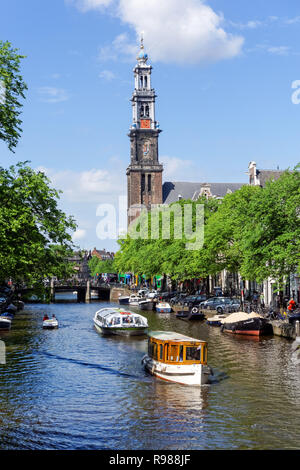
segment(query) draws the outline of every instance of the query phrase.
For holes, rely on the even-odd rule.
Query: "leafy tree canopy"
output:
[[[77,228],[74,219],[68,216],[58,208],[57,202],[60,193],[51,187],[49,179],[41,172],[36,172],[28,166],[26,162],[12,166],[8,169],[0,168],[0,276],[2,281],[11,278],[16,282],[21,281],[33,283],[47,277],[56,276],[62,278],[68,276],[70,267],[65,261],[67,257],[71,255],[73,247],[71,233]]]
[[[19,54],[18,49],[14,49],[9,41],[6,42],[0,41],[0,139],[7,143],[9,149],[13,152],[18,142],[22,132],[21,127],[22,122],[20,118],[22,105],[20,100],[21,98],[25,99],[25,95],[24,93],[27,87],[20,73],[20,65],[21,61],[25,56]]]

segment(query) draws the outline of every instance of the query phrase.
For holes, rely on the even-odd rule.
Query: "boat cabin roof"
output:
[[[147,335],[151,338],[156,340],[168,342],[167,341],[182,343],[185,342],[191,343],[192,342],[202,343],[205,343],[205,341],[190,337],[184,335],[176,332],[164,331],[152,331]]]
[[[107,318],[110,316],[118,316],[122,317],[125,316],[140,317],[145,318],[140,315],[139,314],[128,311],[122,310],[124,309],[112,308],[105,308],[96,312],[97,315],[102,317],[103,318]]]

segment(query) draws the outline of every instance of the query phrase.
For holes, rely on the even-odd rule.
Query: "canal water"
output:
[[[102,336],[92,327],[95,310],[111,304],[94,302],[89,304],[59,303],[50,305],[34,304],[26,305],[25,310],[17,313],[11,331],[0,337],[6,346],[6,365],[0,365],[0,449],[33,449],[186,450],[251,449],[300,449],[300,368],[291,361],[291,342],[282,338],[272,337],[258,340],[231,336],[201,322],[188,322],[177,319],[174,314],[160,315],[154,312],[139,312],[147,317],[151,329],[175,331],[208,341],[209,363],[214,372],[212,383],[201,388],[188,387],[167,383],[149,375],[142,369],[141,360],[147,349],[147,338],[127,338]],[[54,313],[59,320],[60,329],[49,331],[42,329],[42,319],[44,312],[50,316]]]

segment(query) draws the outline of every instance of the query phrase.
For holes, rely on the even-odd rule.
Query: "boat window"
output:
[[[183,362],[183,347],[181,344],[180,348],[179,357],[179,361],[182,362]]]
[[[159,359],[162,360],[163,358],[163,346],[161,343],[159,346]]]
[[[154,359],[158,358],[157,357],[157,344],[153,342],[149,342],[148,347],[148,353],[149,357],[153,358]]]
[[[197,347],[186,347],[186,360],[189,361],[193,361],[195,360],[200,361],[201,347],[201,346]]]
[[[113,320],[113,324],[115,325],[119,325],[121,323],[120,318],[121,317],[115,317]]]
[[[169,351],[169,361],[179,362],[178,361],[178,346],[176,345],[171,345]]]

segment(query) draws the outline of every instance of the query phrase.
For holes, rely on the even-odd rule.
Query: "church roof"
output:
[[[266,184],[266,181],[274,179],[275,180],[276,180],[285,172],[282,170],[259,170],[258,168],[257,173],[257,175],[259,179],[260,184],[263,188]]]
[[[188,182],[165,182],[163,185],[163,203],[168,204],[178,201],[180,197],[183,199],[188,199],[197,200],[202,193],[204,191],[208,190],[212,197],[223,198],[228,193],[233,192],[239,189],[247,183],[204,183],[196,182],[198,183]]]

